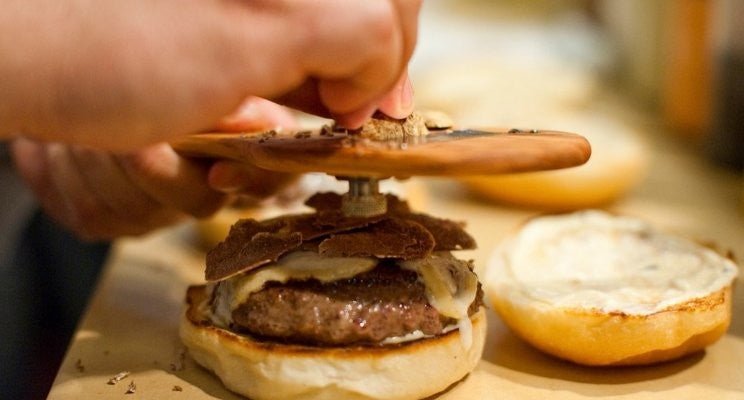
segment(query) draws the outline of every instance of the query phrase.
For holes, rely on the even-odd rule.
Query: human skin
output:
[[[419,1],[309,0],[210,1],[154,0],[113,1],[73,0],[63,2],[42,0],[4,2],[0,22],[0,97],[8,101],[0,102],[0,138],[16,138],[12,148],[17,168],[49,214],[84,238],[92,240],[141,233],[191,215],[207,216],[227,201],[224,191],[271,191],[266,182],[282,181],[264,171],[222,163],[212,165],[182,157],[162,142],[191,132],[255,123],[240,115],[242,102],[262,103],[252,95],[335,119],[350,128],[360,126],[376,109],[399,119],[412,110],[412,90],[405,69],[415,44]],[[257,106],[274,125],[286,125],[287,119],[269,103]]]
[[[0,15],[0,54],[4,54],[0,66],[0,93],[5,101],[0,103],[0,134],[7,137],[18,131],[31,138],[88,145],[106,150],[127,150],[213,127],[216,121],[235,110],[248,95],[277,100],[289,106],[330,115],[351,129],[359,126],[377,108],[392,114],[401,113],[399,88],[393,88],[404,71],[415,44],[419,2],[407,0],[372,1],[358,0],[210,0],[194,1],[172,0],[135,0],[124,2],[113,0],[7,0]]]
[[[129,153],[115,153],[93,149],[88,146],[34,141],[24,138],[17,138],[11,143],[12,154],[18,171],[35,194],[46,213],[81,238],[92,241],[111,239],[125,235],[138,235],[160,227],[175,223],[191,216],[206,217],[231,201],[237,193],[258,199],[271,195],[292,182],[294,176],[229,161],[209,162],[182,157],[165,143],[157,143]],[[260,130],[281,126],[292,127],[295,121],[287,109],[261,98],[248,98],[235,115],[226,118],[217,125],[222,130]]]

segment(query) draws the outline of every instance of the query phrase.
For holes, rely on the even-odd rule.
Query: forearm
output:
[[[369,108],[391,86],[404,69],[413,47],[418,1],[282,0],[249,1],[115,0],[26,1],[12,0],[5,3],[0,25],[0,52],[11,56],[0,62],[0,91],[4,101],[0,108],[0,129],[4,136],[17,131],[31,137],[78,143],[111,150],[125,150],[207,128],[232,111],[248,95],[277,98],[308,82],[316,82],[317,98],[331,114],[343,116]]]
[[[247,37],[235,32],[237,23],[225,8],[203,6],[206,2],[155,2],[151,1],[103,2],[75,0],[62,5],[39,1],[34,6],[27,2],[9,4],[1,29],[0,51],[8,56],[0,64],[0,91],[3,95],[0,114],[3,134],[19,131],[38,138],[88,142],[109,147],[129,146],[205,128],[205,121],[215,121],[237,105],[248,91],[257,93],[287,90],[290,79],[272,87],[264,82],[275,82],[263,74],[252,88],[244,77],[252,74],[248,70],[266,70],[288,76],[281,65],[264,65],[280,57],[268,57],[271,49],[265,49],[266,38],[260,35],[268,29],[259,28],[253,36]],[[245,48],[261,56],[247,61]],[[242,16],[241,23],[250,23],[251,14]]]

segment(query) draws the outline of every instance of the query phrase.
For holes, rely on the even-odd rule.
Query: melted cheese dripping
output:
[[[440,314],[457,320],[463,347],[467,349],[472,345],[472,324],[468,314],[468,309],[475,299],[477,292],[477,277],[467,266],[466,262],[456,259],[448,252],[436,252],[426,259],[402,261],[398,263],[402,268],[414,271],[418,274],[426,289],[427,300]]]

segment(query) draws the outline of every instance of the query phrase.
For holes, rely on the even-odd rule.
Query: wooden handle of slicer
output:
[[[592,149],[586,139],[576,134],[552,131],[520,131],[500,129],[481,130],[452,130],[437,132],[411,142],[399,141],[381,142],[358,139],[344,135],[322,136],[316,131],[310,131],[287,134],[248,134],[208,133],[189,136],[173,143],[174,148],[180,152],[192,156],[231,159],[253,164],[264,169],[294,173],[315,172],[324,172],[335,175],[362,176],[453,176],[497,174],[565,168],[584,164],[589,158]]]

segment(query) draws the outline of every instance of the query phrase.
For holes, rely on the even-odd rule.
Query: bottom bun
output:
[[[480,360],[486,336],[486,318],[483,307],[472,317],[472,346],[464,348],[458,329],[443,335],[399,344],[374,347],[327,348],[264,342],[245,335],[239,335],[211,324],[205,313],[205,286],[191,286],[187,294],[187,306],[180,325],[181,339],[197,362],[217,375],[228,389],[255,400],[282,399],[420,399],[442,392],[472,371]]]

